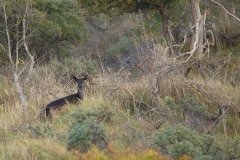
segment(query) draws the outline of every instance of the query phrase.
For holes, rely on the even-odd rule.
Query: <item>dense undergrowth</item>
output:
[[[49,74],[51,66],[47,66],[50,68],[40,67],[34,71],[31,80],[26,86],[25,94],[26,93],[29,105],[27,118],[20,114],[22,110],[18,96],[11,82],[9,75],[2,77],[1,89],[0,132],[1,137],[0,141],[1,145],[0,150],[1,159],[7,160],[14,159],[236,159],[240,156],[239,129],[239,118],[237,112],[239,101],[239,89],[232,87],[229,83],[224,84],[220,81],[211,79],[204,79],[199,77],[189,78],[182,78],[177,75],[166,76],[163,80],[153,82],[155,77],[150,75],[143,75],[140,77],[126,77],[114,72],[103,75],[92,75],[86,86],[86,95],[82,105],[71,105],[57,114],[52,121],[45,121],[43,114],[44,105],[50,101],[59,97],[75,92],[75,84],[70,80],[69,75],[63,75],[59,78],[59,74]],[[219,110],[222,107],[227,107],[226,114],[219,116]]]

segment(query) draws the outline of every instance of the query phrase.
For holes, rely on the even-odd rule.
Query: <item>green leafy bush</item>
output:
[[[217,107],[211,106],[203,101],[196,95],[183,94],[183,96],[177,100],[172,99],[174,98],[169,97],[165,97],[164,102],[167,107],[171,110],[174,116],[174,121],[178,123],[183,123],[188,126],[197,130],[202,131],[207,127],[207,125],[212,123],[219,114],[219,110]]]
[[[68,57],[70,58],[66,58],[63,60],[62,61],[54,60],[52,62],[55,72],[56,75],[60,76],[65,74],[69,74],[70,73],[75,75],[86,74],[92,74],[96,72],[96,66],[93,62],[88,60],[84,57],[78,57],[80,58],[72,57]]]
[[[61,56],[68,53],[67,50],[72,44],[76,44],[78,42],[86,36],[86,29],[85,24],[82,18],[78,15],[79,6],[77,2],[73,0],[72,1],[58,0],[38,0],[35,4],[34,16],[33,21],[31,21],[32,32],[31,41],[31,46],[35,51],[38,57],[46,56],[47,57],[56,57],[61,58]],[[49,55],[50,52],[53,55]]]
[[[152,144],[154,148],[165,152],[175,158],[179,158],[185,155],[190,157],[195,160],[200,159],[218,160],[221,159],[236,159],[240,157],[240,139],[237,137],[220,137],[208,135],[200,135],[194,131],[187,128],[179,124],[178,125],[172,126],[165,129],[156,131]]]
[[[182,115],[183,109],[180,104],[177,104],[173,98],[169,97],[165,97],[164,102],[167,107],[176,115],[176,119],[179,121],[181,121],[183,118],[183,113]]]
[[[185,109],[183,110],[190,110],[195,113],[203,114],[207,115],[208,113],[208,106],[201,102],[197,96],[190,95],[192,96],[187,95],[183,97],[180,101],[181,106]]]
[[[130,53],[134,51],[135,49],[135,47],[131,41],[131,38],[127,37],[128,36],[124,36],[120,38],[116,43],[111,45],[109,48],[109,49],[106,50],[107,56],[109,56],[113,58],[116,56],[121,55],[125,55]]]
[[[156,148],[160,148],[168,153],[172,156],[176,158],[180,158],[181,156],[186,155],[193,157],[199,157],[201,154],[201,150],[200,145],[199,147],[200,142],[196,134],[197,133],[195,133],[189,129],[181,125],[175,125],[177,126],[170,127],[162,131],[160,131],[156,132],[154,139],[153,146]]]
[[[107,142],[104,128],[103,124],[98,122],[95,116],[95,114],[78,114],[80,115],[76,115],[77,121],[74,123],[72,125],[69,130],[68,144],[67,145],[68,150],[75,149],[80,151],[81,152],[85,152],[93,145],[94,145],[101,149],[105,148],[107,146]]]

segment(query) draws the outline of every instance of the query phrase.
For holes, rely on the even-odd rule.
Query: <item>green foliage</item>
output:
[[[233,54],[238,56],[240,53],[240,43],[239,45],[229,48],[229,52]]]
[[[211,119],[216,118],[219,114],[219,109],[216,107],[208,105],[206,100],[200,99],[199,97],[201,96],[197,95],[192,95],[186,94],[180,99],[179,104],[184,111],[191,116],[192,120],[193,123],[195,121],[193,120],[199,119],[202,121],[205,119]],[[194,127],[197,124],[192,123]],[[200,125],[204,125],[203,123]]]
[[[75,114],[75,118],[78,120],[74,123],[73,123],[69,130],[69,134],[67,146],[68,150],[75,149],[80,151],[81,152],[86,152],[93,144],[101,149],[105,148],[107,145],[105,130],[103,124],[98,121],[97,122],[97,118],[95,113],[84,114],[80,113],[79,114]]]
[[[42,13],[46,15],[45,19],[48,23],[52,24],[50,30],[55,28],[59,31],[55,33],[55,38],[59,38],[61,40],[70,40],[73,42],[80,39],[84,36],[86,30],[83,21],[79,15],[77,14],[78,8],[77,3],[74,3],[74,1],[54,0],[39,0],[39,1],[36,5],[36,9]],[[39,28],[40,32],[44,33],[49,30],[42,30],[45,28]]]
[[[36,137],[34,138],[39,137],[37,138],[43,137],[47,137],[52,136],[50,137],[54,136],[54,130],[51,126],[50,122],[46,121],[48,122],[42,123],[30,124],[28,127],[28,132],[30,137]]]
[[[88,60],[84,57],[78,57],[80,58],[72,57],[67,57],[69,58],[65,58],[61,61],[56,60],[50,61],[54,64],[53,65],[55,72],[55,74],[60,76],[64,74],[68,74],[70,73],[76,75],[87,74],[85,73],[91,74],[96,73],[96,66],[93,62]]]
[[[29,5],[27,10],[26,17],[26,35],[29,48],[32,54],[36,54],[39,59],[45,56],[47,60],[51,57],[50,53],[57,55],[56,57],[61,57],[65,50],[66,54],[66,49],[77,42],[78,42],[86,36],[86,29],[85,24],[82,18],[78,15],[79,9],[79,5],[73,0],[66,1],[64,0],[36,0]],[[12,51],[12,55],[13,59],[16,58],[15,53],[15,49],[18,48],[19,54],[19,59],[24,58],[26,54],[21,54],[26,51],[23,48],[22,42],[17,45],[16,42],[21,40],[23,35],[22,34],[23,29],[22,24],[23,16],[24,16],[27,3],[26,1],[6,1],[6,10],[8,18],[8,27],[10,38]],[[4,25],[0,25],[1,36],[0,41],[3,47],[0,47],[0,64],[5,60],[7,55],[3,49],[7,50],[8,46],[6,45],[7,43],[6,30]],[[0,10],[1,18],[1,24],[5,24],[3,17],[3,10],[1,6]]]
[[[22,43],[19,42],[22,37],[23,29],[22,25],[23,23],[23,19],[25,12],[26,6],[26,2],[25,0],[19,1],[8,1],[4,0],[6,1],[1,1],[0,8],[0,65],[7,65],[9,61],[8,52],[8,47],[11,47],[12,57],[15,62],[16,55],[15,57],[16,49],[17,47],[19,52],[19,59],[25,56],[21,55],[23,47]],[[4,16],[4,14],[6,14],[7,18],[7,24],[6,24]],[[8,41],[7,32],[8,31],[10,42]],[[3,7],[5,5],[5,13]],[[18,41],[18,46],[16,46]],[[30,14],[29,17],[31,17]],[[21,64],[21,59],[20,62]]]
[[[112,57],[119,55],[123,55],[130,54],[135,48],[132,42],[131,43],[131,38],[127,37],[128,36],[124,36],[120,38],[115,44],[111,44],[111,46],[106,51],[108,58],[110,57],[114,58]]]
[[[208,109],[208,106],[206,105],[202,102],[200,100],[197,96],[193,95],[185,95],[182,99],[181,97],[180,104],[184,110],[190,110],[192,112],[205,115],[208,115],[209,113],[207,109]]]
[[[44,47],[46,52],[50,52],[52,48],[56,48],[60,49],[65,47],[72,43],[74,44],[85,37],[86,29],[85,25],[82,19],[78,14],[78,7],[77,3],[73,0],[68,1],[62,0],[38,0],[35,4],[35,16],[33,20],[31,25],[33,29],[31,45],[40,56],[45,53],[40,53]],[[55,49],[55,53],[56,52],[60,51]],[[61,54],[60,52],[55,54]],[[60,57],[62,55],[57,55]]]
[[[220,137],[208,135],[199,135],[194,131],[187,128],[181,125],[175,125],[162,130],[156,131],[153,142],[153,146],[155,149],[159,149],[164,151],[176,158],[179,158],[184,155],[188,155],[193,159],[211,159],[215,160],[224,159],[235,159],[240,157],[240,143],[239,145],[240,139],[237,137],[231,138],[233,137]]]
[[[87,110],[85,105],[84,103],[82,107],[86,109],[76,108],[78,109],[73,112],[72,117],[74,120],[74,122],[69,129],[67,146],[68,150],[75,149],[81,152],[85,152],[89,150],[89,148],[93,145],[99,148],[99,149],[103,149],[107,147],[108,144],[105,132],[105,128],[103,122],[107,123],[111,122],[111,117],[112,119],[113,114],[107,101],[97,101],[97,104],[96,102],[92,104],[92,103],[88,105]]]
[[[174,99],[170,97],[165,97],[164,102],[167,106],[173,109],[179,108],[179,107],[176,103]]]
[[[117,15],[121,14],[125,12],[136,12],[140,10],[149,9],[162,9],[164,8],[171,3],[175,2],[177,0],[160,0],[162,1],[156,0],[150,0],[152,1],[144,0],[109,0],[97,0],[99,1],[92,0],[88,1],[82,0],[78,0],[81,5],[85,8],[86,8],[92,13],[96,13],[101,12],[106,13],[112,15]]]
[[[226,142],[221,145],[223,145],[220,149],[219,151],[218,149],[218,154],[215,155],[216,159],[220,159],[220,154],[223,153],[224,157],[226,157],[225,159],[229,158],[230,159],[236,159],[240,158],[240,141],[239,137],[228,137],[223,141]]]
[[[168,15],[171,17],[169,17],[172,21],[176,22],[176,24],[184,23],[188,25],[187,23],[189,23],[189,19],[191,18],[191,14],[187,14],[190,13],[186,11],[186,8],[190,8],[191,7],[189,1],[182,0],[178,0],[173,3],[169,3],[171,4],[168,6]]]
[[[167,107],[169,107],[170,110],[173,111],[176,116],[178,121],[181,121],[183,119],[183,115],[182,112],[183,114],[183,109],[180,104],[177,104],[173,98],[169,97],[165,97],[164,102]]]
[[[157,35],[160,33],[160,29],[162,25],[162,18],[159,12],[153,12],[150,16],[150,18],[147,18],[145,24],[144,24],[146,28],[146,29],[150,34]],[[162,36],[155,36],[157,37],[153,36],[156,38],[160,38]]]
[[[2,64],[6,63],[7,59],[7,53],[3,50],[2,49],[0,46],[0,65],[4,65]]]
[[[196,135],[196,133],[181,125],[175,125],[177,126],[170,127],[162,131],[160,131],[156,132],[154,139],[153,146],[156,148],[161,148],[172,156],[176,158],[180,158],[181,156],[186,155],[193,157],[199,157],[201,154],[201,149],[199,146],[199,140]]]
[[[89,120],[85,120],[82,122],[78,123],[74,123],[71,127],[69,131],[68,146],[68,148],[69,150],[74,148],[82,152],[86,152],[94,142],[94,141],[97,135],[100,139],[103,133],[103,129],[102,126],[93,122]]]
[[[219,111],[215,109],[215,111],[213,107],[212,108],[207,105],[196,96],[198,95],[191,95],[185,94],[177,101],[176,101],[170,97],[165,97],[164,101],[165,105],[171,109],[174,113],[177,118],[178,122],[180,122],[182,121],[184,117],[183,116],[184,113],[190,115],[192,119],[201,118],[201,117],[210,118],[215,117],[217,116]]]

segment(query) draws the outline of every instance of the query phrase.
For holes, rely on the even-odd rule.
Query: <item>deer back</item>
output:
[[[65,97],[61,98],[51,102],[45,107],[46,115],[47,117],[51,116],[51,110],[58,110],[62,108],[64,106],[70,104],[74,104],[83,100],[84,96],[84,85],[85,81],[87,78],[87,76],[86,76],[82,78],[77,78],[74,76],[71,77],[77,82],[78,86],[77,90],[79,91],[75,94],[69,95]]]

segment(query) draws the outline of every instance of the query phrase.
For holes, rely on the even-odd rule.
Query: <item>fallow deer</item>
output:
[[[87,80],[87,75],[82,78],[77,78],[74,76],[71,77],[77,82],[78,85],[77,92],[78,93],[70,95],[56,100],[51,102],[45,107],[46,117],[51,118],[52,118],[51,115],[51,110],[59,110],[64,106],[70,104],[75,104],[79,102],[83,101],[84,95],[84,85],[86,78]]]

